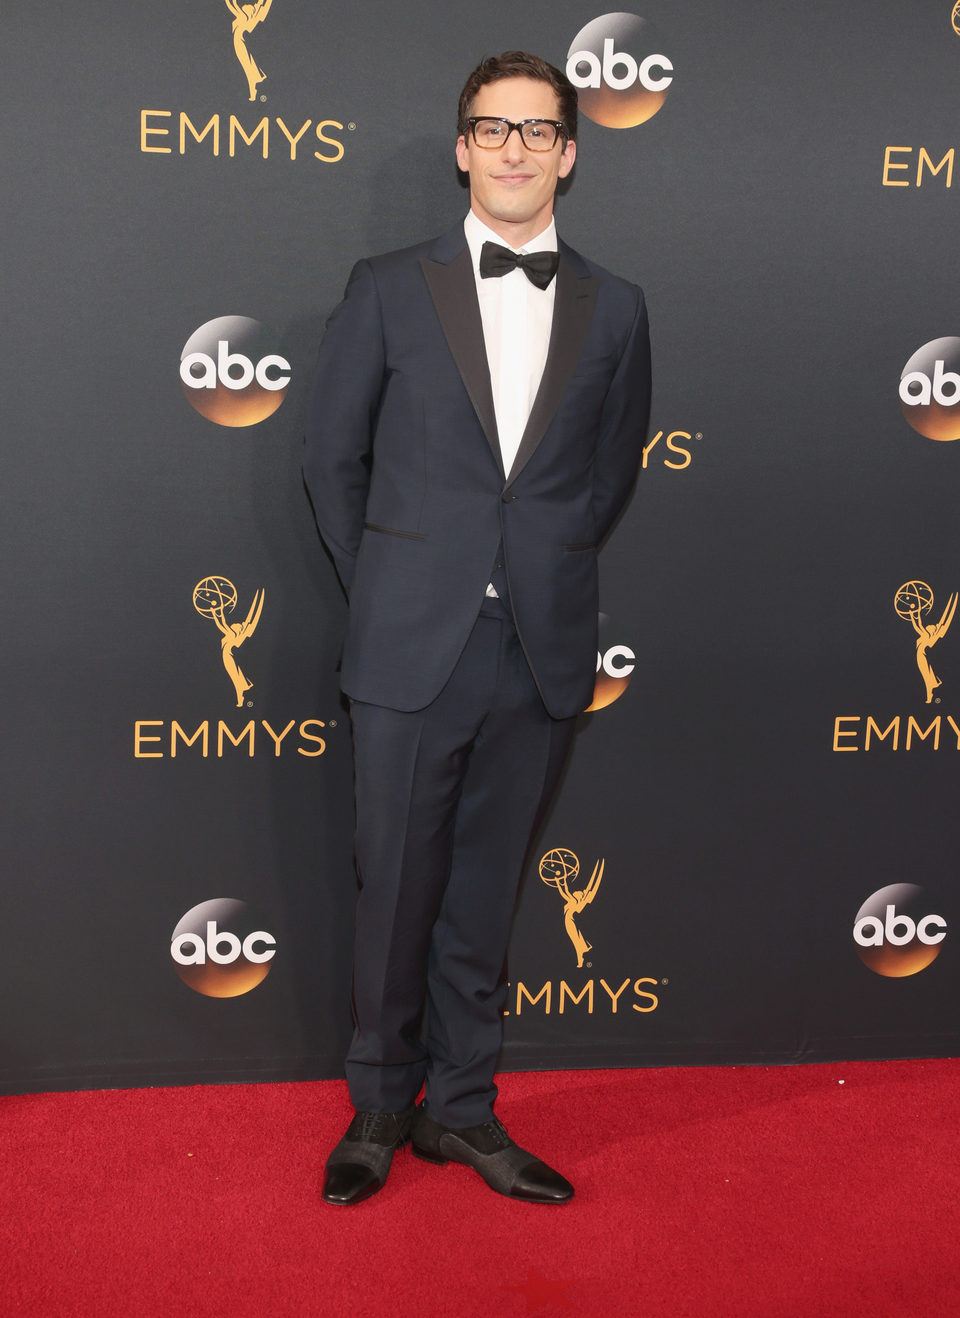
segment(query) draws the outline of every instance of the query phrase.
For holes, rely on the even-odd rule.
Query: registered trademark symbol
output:
[[[935,703],[940,704],[941,702],[941,698],[937,697],[935,699]]]
[[[246,703],[247,708],[252,708],[253,706],[253,701],[249,699]]]
[[[328,726],[332,728],[336,727],[337,725],[337,720],[333,719],[331,721],[330,719]]]
[[[261,94],[259,98],[260,102],[266,102],[267,98],[267,94]]]
[[[354,122],[348,122],[347,127],[349,132],[355,131],[357,126]]]
[[[586,967],[592,969],[592,962],[586,962]]]
[[[669,982],[669,978],[662,978],[661,980],[661,984],[666,986]]]
[[[696,433],[694,437],[697,440],[701,440],[703,437],[702,433]]]

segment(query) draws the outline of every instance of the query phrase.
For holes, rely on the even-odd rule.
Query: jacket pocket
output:
[[[562,547],[565,552],[575,552],[597,549],[596,541],[590,543],[574,543],[565,545]]]
[[[388,527],[368,522],[364,522],[364,529],[379,533],[407,539],[423,541],[426,538],[424,534],[401,530]]]

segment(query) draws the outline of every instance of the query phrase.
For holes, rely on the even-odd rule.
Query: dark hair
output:
[[[565,75],[542,58],[522,51],[507,51],[498,56],[485,57],[469,76],[460,95],[458,111],[458,134],[464,136],[467,132],[467,121],[471,116],[476,95],[483,86],[506,78],[524,77],[547,83],[557,95],[561,119],[565,125],[569,139],[575,140],[577,133],[577,91]]]

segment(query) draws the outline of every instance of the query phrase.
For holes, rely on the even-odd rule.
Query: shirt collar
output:
[[[514,251],[528,253],[545,251],[556,252],[558,247],[555,221],[552,216],[549,224],[542,232],[519,248],[514,248],[479,219],[471,209],[464,220],[464,230],[471,256],[474,272],[478,277],[481,248],[484,242],[491,241]]]

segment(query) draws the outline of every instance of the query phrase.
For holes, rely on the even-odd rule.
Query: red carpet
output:
[[[350,1114],[341,1082],[204,1087],[24,1096],[0,1099],[0,1312],[56,1318],[213,1314],[236,1318],[303,1315],[512,1317],[722,1315],[811,1318],[821,1315],[919,1315],[960,1312],[957,1248],[960,1202],[957,1150],[960,1062],[940,1060],[763,1068],[712,1068],[505,1075],[498,1110],[517,1140],[543,1154],[576,1183],[578,1196],[569,1206],[526,1206],[497,1197],[464,1167],[435,1168],[400,1153],[384,1192],[354,1209],[332,1209],[318,1200],[319,1169]]]

